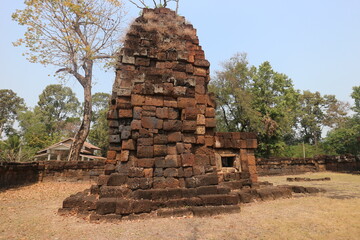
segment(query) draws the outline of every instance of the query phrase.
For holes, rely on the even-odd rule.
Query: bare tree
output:
[[[113,57],[116,50],[120,47],[121,31],[120,25],[124,14],[122,0],[25,0],[25,9],[16,11],[11,17],[21,25],[27,26],[27,30],[24,35],[24,39],[19,39],[14,45],[24,45],[30,50],[26,53],[30,62],[38,62],[46,65],[50,64],[60,68],[55,72],[61,76],[71,75],[76,78],[83,88],[84,92],[84,106],[82,123],[77,133],[69,155],[69,160],[77,160],[81,149],[89,133],[92,111],[92,96],[91,91],[92,87],[93,67],[95,62],[100,61],[108,61]]]
[[[158,1],[152,0],[153,8],[164,7],[166,8],[171,2],[174,2],[175,4],[175,9],[176,13],[178,12],[179,2],[179,0],[160,0]],[[141,9],[150,7],[146,2],[145,0],[128,0],[137,7]]]

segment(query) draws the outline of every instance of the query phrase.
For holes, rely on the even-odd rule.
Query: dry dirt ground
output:
[[[324,172],[323,173],[305,174],[296,176],[315,178],[330,177],[332,181],[290,183],[298,185],[324,187],[328,192],[310,196],[299,195],[293,198],[247,204],[242,206],[241,213],[202,218],[171,218],[134,221],[126,221],[115,223],[91,223],[76,217],[65,217],[57,215],[57,211],[65,197],[89,187],[91,183],[40,183],[16,189],[0,192],[0,239],[139,239],[217,239],[347,239],[360,239],[360,175],[355,175]],[[261,177],[260,181],[268,181],[278,184],[286,184],[286,177],[292,176],[281,176],[277,177]]]

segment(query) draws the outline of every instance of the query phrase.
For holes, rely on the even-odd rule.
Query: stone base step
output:
[[[232,205],[237,205],[239,201],[238,195],[234,194],[215,194],[211,195],[200,195],[197,197],[183,198],[163,200],[163,199],[158,200],[138,199],[111,198],[103,198],[99,199],[96,203],[96,208],[95,212],[100,215],[113,214],[124,215],[146,213],[157,210],[163,208],[175,208],[191,206],[209,206]]]
[[[236,205],[235,206],[231,205],[227,205],[225,206],[200,206],[177,208],[167,208],[161,209],[148,213],[136,214],[124,215],[112,214],[102,215],[94,213],[90,215],[90,221],[94,222],[95,221],[107,221],[105,222],[120,221],[146,219],[157,217],[191,217],[193,216],[198,217],[215,216],[213,215],[225,214],[240,213],[240,206]]]

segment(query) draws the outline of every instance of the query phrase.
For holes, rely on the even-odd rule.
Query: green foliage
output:
[[[283,151],[285,147],[284,136],[293,132],[293,128],[296,122],[296,114],[298,107],[298,93],[294,88],[291,80],[285,75],[277,72],[273,70],[269,62],[264,62],[257,68],[253,66],[250,67],[246,58],[246,54],[237,54],[228,61],[223,64],[224,70],[217,73],[216,77],[210,86],[210,90],[215,93],[217,100],[217,114],[218,124],[217,129],[223,131],[246,131],[258,133],[260,142],[258,152],[259,156],[265,156],[276,155]]]
[[[108,125],[107,121],[106,116],[109,106],[110,94],[106,93],[95,93],[92,98],[93,98],[93,108],[94,112],[93,113],[92,126],[88,138],[90,142],[101,149],[101,155],[105,157],[106,155],[109,144],[108,139]]]
[[[300,102],[301,106],[299,114],[300,134],[302,136],[302,140],[306,143],[317,144],[321,140],[322,130],[324,126],[332,128],[339,126],[345,121],[348,109],[348,105],[347,104],[337,100],[334,95],[325,95],[323,96],[318,92],[313,93],[309,91],[303,91],[300,97]]]
[[[351,96],[354,100],[354,104],[355,103],[352,109],[359,117],[360,115],[360,86],[354,86],[353,88],[353,92],[352,92]]]
[[[80,120],[78,116],[79,102],[75,95],[70,88],[54,84],[56,85],[48,85],[39,96],[39,100],[38,103],[33,110],[28,110],[19,114],[19,125],[21,129],[21,133],[25,146],[31,149],[35,152],[61,140],[61,138],[74,136],[78,129],[80,124]]]
[[[66,127],[64,126],[68,123],[74,122],[73,118],[79,117],[79,108],[80,104],[73,91],[69,87],[65,87],[59,84],[53,84],[47,86],[39,96],[39,100],[36,109],[40,113],[41,121],[45,123],[46,127],[46,131],[51,135],[57,134]]]
[[[100,111],[97,119],[93,124],[88,137],[90,142],[101,149],[101,155],[105,157],[109,146],[108,135],[108,123],[106,118],[107,110],[108,109],[104,109]]]
[[[21,130],[21,134],[24,140],[24,144],[35,151],[35,152],[48,146],[60,140],[61,138],[60,134],[54,132],[54,133],[50,134],[47,130],[47,124],[42,120],[44,119],[41,112],[36,108],[33,111],[29,110],[25,112],[20,114],[19,119],[19,123]]]
[[[3,132],[7,135],[11,134],[11,132],[14,132],[13,127],[12,127],[14,122],[17,118],[19,113],[26,109],[24,101],[22,98],[18,97],[16,93],[11,90],[7,89],[0,89],[0,140]]]
[[[299,143],[300,144],[292,145],[288,145],[286,146],[284,151],[278,156],[284,157],[303,158],[304,156],[304,151],[305,153],[305,157],[307,158],[311,158],[320,155],[332,155],[333,153],[334,152],[330,152],[324,148],[323,144],[313,145],[309,144],[305,144]]]
[[[29,161],[35,152],[31,148],[25,147],[22,145],[20,136],[19,136],[15,134],[8,136],[7,140],[1,141],[0,142],[0,161],[8,161],[12,162],[19,161]]]

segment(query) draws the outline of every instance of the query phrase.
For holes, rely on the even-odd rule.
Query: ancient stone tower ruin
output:
[[[209,75],[209,63],[206,59],[193,26],[169,9],[159,8],[154,10],[144,9],[142,16],[138,17],[131,26],[126,36],[124,46],[119,55],[110,108],[107,117],[109,121],[109,148],[105,173],[90,190],[67,198],[64,202],[63,209],[74,209],[79,211],[92,213],[92,218],[122,218],[144,213],[161,216],[191,214],[200,215],[205,211],[214,213],[239,211],[237,195],[231,193],[231,189],[252,185],[256,180],[255,158],[253,152],[256,147],[256,135],[249,133],[215,133],[215,99],[208,91]]]

